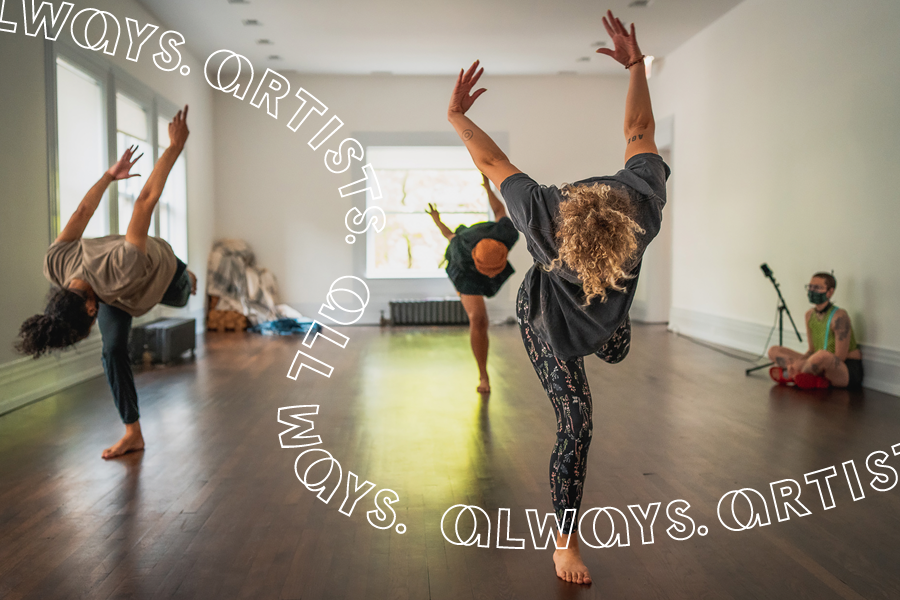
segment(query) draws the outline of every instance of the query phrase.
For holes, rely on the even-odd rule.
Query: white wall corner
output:
[[[75,348],[56,356],[45,356],[40,359],[22,358],[0,365],[0,415],[58,392],[66,388],[104,374],[101,359],[101,338],[97,336],[80,344]]]
[[[669,330],[679,334],[757,355],[763,351],[772,326],[769,326],[673,307],[669,326]],[[860,344],[863,355],[864,379],[864,387],[900,397],[900,351]],[[790,325],[786,322],[784,331],[785,345],[801,351],[806,351],[806,342],[799,343]],[[777,330],[767,345],[777,344]]]

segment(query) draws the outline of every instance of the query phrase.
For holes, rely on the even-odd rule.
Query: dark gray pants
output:
[[[98,307],[98,322],[102,338],[102,363],[118,410],[123,423],[128,424],[136,422],[140,418],[137,396],[128,348],[128,343],[133,317],[120,309],[101,303]],[[186,305],[190,295],[191,283],[184,263],[179,260],[176,273],[163,298],[160,303],[171,306],[182,307]]]

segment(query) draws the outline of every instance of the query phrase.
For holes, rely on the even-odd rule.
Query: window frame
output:
[[[176,105],[114,64],[102,57],[59,41],[45,40],[45,74],[47,115],[49,214],[49,244],[55,240],[62,228],[60,205],[58,107],[57,72],[57,62],[60,58],[96,78],[100,84],[106,99],[104,110],[104,131],[106,142],[106,164],[110,165],[119,157],[117,136],[118,128],[116,97],[119,92],[138,104],[148,112],[149,148],[141,149],[151,157],[151,161],[154,166],[159,158],[158,119],[162,117],[171,120],[179,109]],[[118,182],[112,182],[106,193],[110,235],[119,232],[118,195]],[[154,229],[150,235],[160,236],[160,208],[157,204],[154,214]],[[185,221],[189,241],[190,233],[187,212],[188,197],[186,202]],[[188,188],[187,157],[182,155],[185,162],[185,187]]]

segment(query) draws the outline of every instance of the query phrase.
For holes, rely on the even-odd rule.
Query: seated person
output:
[[[516,242],[519,234],[506,212],[505,207],[493,193],[488,179],[483,176],[483,184],[487,192],[490,204],[496,222],[483,222],[468,226],[461,225],[453,232],[442,222],[437,208],[431,203],[426,211],[450,243],[445,254],[447,274],[459,294],[470,323],[470,343],[478,366],[480,381],[476,391],[483,394],[490,393],[489,377],[486,368],[489,342],[487,332],[489,323],[484,297],[493,297],[515,270],[507,260],[508,251]]]
[[[836,281],[832,274],[819,272],[813,275],[807,288],[809,301],[815,305],[806,315],[808,350],[804,355],[783,346],[775,346],[769,349],[768,356],[778,366],[770,368],[770,374],[774,380],[782,384],[793,383],[802,388],[826,388],[830,386],[845,388],[857,388],[861,386],[863,375],[861,353],[856,341],[847,311],[832,304],[831,299],[835,291]]]

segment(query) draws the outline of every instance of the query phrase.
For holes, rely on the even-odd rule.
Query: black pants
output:
[[[581,504],[587,465],[587,458],[592,436],[592,397],[584,368],[583,357],[566,361],[557,358],[550,347],[534,333],[528,321],[528,298],[523,284],[519,291],[517,302],[517,316],[524,344],[538,377],[554,408],[557,420],[557,435],[550,462],[550,478],[551,498],[562,532],[567,534],[577,529],[577,515]],[[607,363],[614,364],[624,359],[630,348],[631,330],[630,319],[626,319],[596,355]],[[566,509],[575,509],[575,519],[564,520]]]
[[[132,316],[122,310],[100,302],[98,309],[98,322],[102,338],[102,363],[118,410],[123,423],[128,424],[136,422],[140,418],[137,396],[129,353],[128,344],[132,321]],[[178,259],[178,266],[174,277],[160,303],[171,306],[182,307],[186,305],[190,295],[191,283],[184,263]]]

